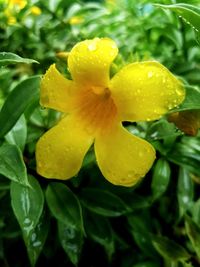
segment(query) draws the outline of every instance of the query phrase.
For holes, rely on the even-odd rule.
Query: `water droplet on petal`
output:
[[[177,89],[175,90],[177,94],[178,95],[180,96],[184,94],[183,93],[181,89]]]
[[[142,155],[144,155],[142,151],[139,151],[138,155],[140,158],[144,156]]]
[[[128,177],[129,179],[134,177],[135,176],[135,172],[134,171],[130,171],[128,174]]]
[[[148,79],[149,78],[153,77],[153,72],[151,71],[149,71],[147,77],[148,75]]]
[[[92,43],[88,45],[88,50],[91,51],[95,51],[97,48],[96,44],[97,43],[93,42]]]

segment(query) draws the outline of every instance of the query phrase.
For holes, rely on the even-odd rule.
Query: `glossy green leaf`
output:
[[[175,261],[186,260],[190,258],[190,256],[184,247],[183,247],[171,239],[161,236],[153,236],[153,237],[152,241],[154,246],[156,249],[164,258],[169,259],[172,261]]]
[[[13,182],[11,184],[11,200],[12,208],[20,226],[23,232],[27,235],[35,228],[38,223],[43,210],[44,200],[43,192],[38,181],[33,177],[29,175],[28,179],[30,186],[31,187],[27,187],[17,184],[19,183]]]
[[[23,160],[23,156],[22,153],[18,147],[14,145],[9,144],[5,144],[0,147],[0,174],[4,175],[4,176],[13,181],[25,186],[29,185],[27,175],[26,167]]]
[[[40,63],[35,60],[27,58],[23,58],[13,53],[9,52],[0,52],[0,66],[4,66],[9,64],[24,63],[28,64],[33,63]]]
[[[82,202],[85,207],[94,212],[100,215],[111,217],[116,217],[124,214],[128,212],[128,206],[116,195],[107,191],[101,189],[91,188],[86,188],[81,191]]]
[[[76,267],[79,261],[82,249],[83,241],[83,233],[75,224],[74,226],[66,221],[63,223],[60,221],[58,221],[58,229],[59,239],[62,246],[62,247],[68,256],[72,263],[73,263]]]
[[[197,41],[199,41],[198,39],[200,36],[200,8],[193,5],[182,3],[177,3],[179,4],[167,5],[163,5],[157,4],[157,6],[175,11],[179,17],[180,17],[195,30],[197,37]]]
[[[85,217],[84,220],[85,224],[85,228],[87,236],[104,247],[107,254],[109,258],[111,258],[114,251],[114,243],[113,232],[110,223],[108,219],[104,217],[93,213],[87,212]]]
[[[53,183],[50,183],[47,189],[46,194],[47,203],[53,215],[56,219],[62,223],[73,226],[75,226],[79,227],[80,231],[83,231],[83,227],[82,210],[78,199],[72,191],[65,185],[61,183],[55,182],[51,182]]]
[[[40,254],[42,250],[46,240],[48,234],[49,228],[49,221],[50,223],[49,216],[45,213],[47,212],[43,212],[43,213],[40,217],[39,221],[35,227],[29,231],[23,231],[23,236],[26,247],[28,254],[29,259],[31,264],[31,266],[35,266],[35,265]]]
[[[128,222],[130,226],[130,231],[137,245],[145,255],[147,255],[151,258],[155,258],[157,257],[157,253],[152,243],[152,238],[151,233],[152,231],[151,226],[152,225],[148,224],[148,220],[146,217],[134,215],[130,215],[129,217],[128,215]]]
[[[200,198],[195,202],[194,203],[192,207],[192,211],[191,209],[192,213],[192,217],[195,223],[198,223],[196,224],[200,225]]]
[[[144,208],[150,207],[152,203],[151,200],[152,202],[151,195],[150,197],[146,196],[144,199],[144,197],[140,195],[135,193],[136,192],[127,192],[127,191],[122,194],[120,194],[120,197],[130,210],[133,211],[140,210]]]
[[[166,120],[162,119],[160,120],[155,122],[151,124],[147,131],[146,135],[147,139],[157,140],[161,139],[165,139],[169,137],[175,137],[183,134],[178,130],[177,129],[173,123],[170,123]]]
[[[193,263],[187,262],[182,262],[182,266],[185,267],[193,267],[195,266],[191,264]]]
[[[181,167],[179,171],[178,182],[177,194],[179,206],[179,213],[181,218],[185,213],[186,211],[192,207],[193,203],[194,191],[194,187],[193,182],[191,178],[190,174],[186,169]]]
[[[196,176],[200,175],[200,171],[199,167],[200,161],[200,145],[199,141],[200,139],[198,137],[196,138],[183,137],[181,141],[182,142],[177,142],[173,148],[171,149],[167,155],[168,160],[169,160],[176,164],[185,168],[192,173],[198,175]]]
[[[38,76],[34,76],[23,81],[18,84],[9,95],[6,100],[0,112],[0,126],[1,124],[0,133],[0,138],[1,138],[10,131],[10,130],[15,124],[26,108],[39,94],[39,87],[40,77]]]
[[[186,232],[189,238],[196,253],[199,259],[200,257],[200,229],[199,225],[194,222],[190,217],[186,216],[185,219],[185,226]]]
[[[151,185],[152,193],[153,198],[154,200],[160,197],[167,189],[170,179],[171,171],[169,163],[164,159],[160,158],[156,163],[153,173],[153,177]]]
[[[23,114],[18,120],[14,126],[7,134],[5,137],[6,141],[11,144],[13,144],[17,146],[18,146],[23,152],[26,141],[27,135],[27,129],[26,120]]]

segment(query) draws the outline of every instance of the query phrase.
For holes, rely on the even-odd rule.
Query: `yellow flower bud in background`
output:
[[[40,8],[36,6],[32,6],[30,9],[30,13],[36,16],[39,16],[42,12]]]
[[[83,17],[79,16],[74,16],[69,20],[69,24],[72,25],[76,25],[80,24],[84,21]]]

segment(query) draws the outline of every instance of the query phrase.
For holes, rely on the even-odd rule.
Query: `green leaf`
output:
[[[77,265],[79,261],[82,249],[83,241],[83,233],[75,224],[74,226],[70,223],[65,222],[65,223],[58,221],[58,228],[59,238],[61,245],[66,253],[73,264],[77,266]]]
[[[82,210],[78,199],[69,188],[65,185],[61,183],[55,182],[51,182],[48,186],[46,193],[47,205],[48,203],[49,208],[56,219],[62,223],[73,226],[77,226],[80,230],[81,231],[83,231],[83,227]]]
[[[168,237],[157,236],[153,236],[152,240],[153,242],[153,244],[156,249],[164,258],[169,259],[173,261],[177,261],[186,260],[190,258],[190,256],[186,250],[180,245],[171,239],[167,238]]]
[[[49,221],[50,223],[49,217],[46,213],[44,211],[40,217],[39,221],[35,227],[28,232],[26,231],[23,232],[23,237],[26,247],[28,254],[29,259],[31,264],[31,266],[35,266],[37,260],[42,250],[46,240],[48,234],[49,228]]]
[[[112,256],[114,251],[114,243],[113,232],[110,223],[107,218],[104,217],[93,213],[87,212],[85,217],[84,220],[85,224],[85,228],[87,236],[104,247],[109,259],[111,259]]]
[[[65,184],[59,183],[54,182],[49,184],[46,193],[46,197],[49,208],[54,216],[58,221],[59,238],[62,246],[65,251],[73,264],[77,265],[78,263],[82,247],[84,230],[83,225],[82,210],[78,199],[73,193]]]
[[[28,64],[33,63],[38,63],[38,64],[40,63],[35,60],[27,58],[23,58],[13,53],[9,52],[0,52],[0,66],[4,66],[9,64],[24,63]]]
[[[20,226],[23,232],[27,235],[35,228],[38,223],[43,210],[44,200],[44,198],[42,190],[39,183],[38,182],[34,177],[30,176],[29,175],[28,179],[30,186],[31,187],[27,187],[17,184],[19,183],[13,182],[11,184],[11,202],[12,208]]]
[[[200,175],[200,171],[199,167],[200,161],[200,147],[199,138],[197,138],[183,137],[181,141],[181,142],[175,144],[175,146],[169,152],[167,155],[168,160],[169,160],[176,164],[185,168],[191,172],[192,173],[198,175],[196,176]]]
[[[194,187],[193,182],[188,171],[184,168],[181,167],[179,171],[178,182],[178,190],[177,194],[178,198],[179,208],[180,217],[182,217],[185,213],[186,211],[192,207],[193,203],[194,191]]]
[[[86,188],[81,191],[81,197],[83,205],[90,210],[100,215],[111,217],[116,217],[124,214],[128,212],[128,208],[126,204],[117,196],[112,193],[109,192],[101,189],[90,188]]]
[[[0,133],[0,138],[1,138],[10,131],[10,130],[16,123],[19,118],[33,99],[37,98],[38,97],[39,91],[39,86],[40,78],[39,76],[36,76],[29,78],[19,83],[9,95],[4,104],[0,112],[0,126],[1,124]]]
[[[188,24],[194,29],[197,35],[197,41],[199,41],[198,39],[200,36],[200,8],[196,7],[196,6],[183,3],[177,3],[179,4],[168,5],[164,5],[156,4],[156,6],[158,6],[162,8],[169,9],[175,11],[177,15],[183,19]]]
[[[157,140],[161,139],[165,139],[169,137],[175,137],[183,134],[179,131],[177,129],[174,125],[173,123],[169,123],[167,120],[162,119],[160,120],[155,122],[150,125],[150,126],[147,130],[147,139]]]
[[[160,197],[167,189],[170,179],[171,171],[169,163],[164,159],[160,158],[156,163],[153,173],[153,177],[151,185],[152,192],[153,198],[154,200]]]
[[[137,245],[145,255],[147,255],[150,257],[155,259],[157,257],[157,253],[152,243],[152,238],[151,233],[152,231],[151,226],[148,222],[148,218],[141,216],[134,215],[130,215],[129,217],[128,215],[128,222],[130,226],[130,231]]]
[[[127,192],[127,191],[121,194],[120,193],[120,197],[130,210],[133,211],[140,210],[148,207],[151,206],[152,202],[150,201],[152,201],[151,197],[146,196],[145,198],[141,195],[137,194],[134,192]]]
[[[188,86],[188,84],[185,88],[186,94],[185,99],[182,104],[178,107],[172,110],[171,112],[183,111],[187,110],[191,110],[200,109],[200,88],[192,86]]]
[[[200,224],[200,198],[193,204],[192,209],[192,215],[194,222],[198,224],[199,226]]]
[[[186,216],[185,219],[185,226],[186,232],[189,238],[196,253],[198,258],[200,258],[200,229],[199,225],[196,224],[190,217]]]
[[[11,130],[9,131],[5,137],[6,141],[11,144],[13,144],[17,146],[18,146],[23,152],[26,141],[27,135],[27,129],[26,120],[24,116],[25,115],[22,115]]]
[[[0,174],[4,175],[4,176],[13,181],[25,186],[29,185],[27,175],[26,167],[23,160],[23,156],[21,151],[20,150],[17,146],[8,144],[5,144],[0,147]]]
[[[133,267],[160,267],[160,264],[158,262],[148,261],[144,261],[146,262],[141,262],[133,265]]]

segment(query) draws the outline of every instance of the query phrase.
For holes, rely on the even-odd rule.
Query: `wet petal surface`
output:
[[[135,184],[148,172],[152,165],[154,161],[155,157],[155,151],[152,145],[146,141],[133,135],[127,131],[120,125],[114,127],[110,133],[105,135],[99,135],[95,140],[95,152],[97,160],[98,165],[103,175],[107,180],[116,185],[131,186]]]
[[[54,64],[49,67],[49,68],[46,73],[43,77],[41,81],[40,102],[41,105],[45,107],[54,109],[58,111],[65,112],[69,112],[72,108],[72,102],[74,95],[76,91],[75,85],[72,81],[65,78],[56,68],[55,64]]]
[[[185,94],[184,89],[180,81],[166,68],[158,62],[151,61],[147,62],[134,63],[126,66],[113,77],[109,87],[116,105],[122,121],[142,121],[158,119],[164,114],[181,103],[183,101]]]
[[[81,167],[83,159],[86,153],[91,145],[93,141],[93,137],[86,132],[77,121],[75,117],[69,115],[64,118],[54,127],[45,133],[39,140],[36,147],[37,172],[41,175],[47,178],[63,179],[67,179],[72,177],[77,174]]]
[[[118,53],[118,49],[114,41],[108,38],[104,38],[100,39],[96,38],[92,40],[86,40],[81,42],[74,46],[69,54],[68,63],[69,69],[72,76],[75,81],[82,84],[89,84],[95,86],[101,86],[106,87],[109,81],[110,77],[110,66],[112,62]]]

